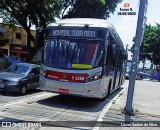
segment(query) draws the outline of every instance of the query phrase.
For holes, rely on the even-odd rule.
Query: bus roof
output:
[[[107,20],[101,19],[87,18],[74,18],[70,19],[65,19],[59,20],[54,23],[51,23],[47,26],[59,26],[57,25],[66,26],[72,26],[85,27],[83,26],[88,25],[90,27],[95,27],[110,28],[114,28],[112,24],[108,23]]]

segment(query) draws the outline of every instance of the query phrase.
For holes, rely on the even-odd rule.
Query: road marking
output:
[[[100,114],[99,119],[98,117],[97,122],[102,122],[103,120],[103,118],[109,109],[112,105],[112,101],[115,100],[117,100],[119,96],[119,94],[124,92],[128,86],[128,84],[122,89],[124,90],[122,90],[111,100],[109,102],[107,106],[105,106]],[[101,125],[101,123],[96,123],[92,130],[99,130],[99,129]]]
[[[11,105],[18,103],[28,101],[32,101],[30,100],[36,99],[41,97],[46,96],[48,97],[49,93],[45,92],[42,92],[41,94],[30,96],[32,97],[28,97],[14,101],[9,102],[1,104],[0,105],[2,107],[8,106]],[[52,92],[51,94],[53,95]]]

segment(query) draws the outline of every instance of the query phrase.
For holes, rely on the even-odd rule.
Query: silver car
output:
[[[30,89],[36,89],[38,86],[39,81],[40,67],[39,65],[26,63],[17,63],[12,65],[5,71],[4,71],[0,73],[0,91],[6,92],[8,91],[12,91],[17,92],[22,95],[26,94],[26,91]]]

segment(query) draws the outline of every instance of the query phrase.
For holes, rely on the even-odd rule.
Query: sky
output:
[[[128,48],[132,48],[131,47],[133,44],[132,38],[136,35],[136,30],[138,14],[139,8],[140,0],[123,0],[117,7],[115,12],[109,16],[111,17],[107,19],[108,21],[109,22],[113,24],[121,39],[125,47],[127,44],[129,45]],[[160,23],[160,0],[148,0],[147,13],[146,11],[147,22],[145,23],[150,24],[153,26],[157,24],[155,23]],[[136,15],[128,16],[130,15],[118,15],[117,12],[120,12],[120,8],[124,8],[124,3],[128,3],[130,4],[130,8],[132,8],[133,12],[136,12]],[[129,59],[131,59],[131,53],[129,53]],[[149,66],[149,62],[145,64],[147,65],[148,64]]]

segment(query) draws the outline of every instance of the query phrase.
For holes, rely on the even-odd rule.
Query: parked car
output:
[[[148,73],[141,72],[137,72],[137,74],[136,79],[139,80],[147,80],[145,81],[151,80],[151,75]]]
[[[0,90],[4,92],[9,91],[13,91],[17,92],[22,95],[25,95],[27,90],[34,89],[36,89],[38,86],[39,82],[40,66],[35,64],[23,63],[14,63],[16,64],[12,64],[9,68],[4,71],[0,73]]]

